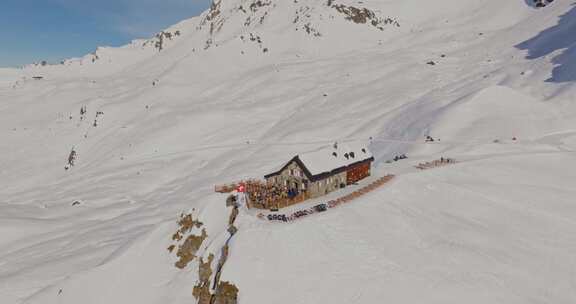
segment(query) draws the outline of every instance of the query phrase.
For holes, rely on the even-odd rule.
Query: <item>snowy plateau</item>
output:
[[[0,304],[55,304],[168,304],[201,303],[280,304],[361,303],[574,304],[576,299],[576,8],[573,0],[540,1],[538,6],[530,0],[214,0],[210,8],[199,16],[181,22],[147,40],[137,40],[121,48],[101,47],[91,54],[57,63],[32,64],[19,69],[0,69]],[[264,176],[299,153],[314,151],[335,142],[367,144],[375,157],[371,179],[393,174],[395,179],[350,203],[290,223],[272,222],[258,217],[256,211],[240,208],[234,222],[235,235],[231,238],[230,211],[224,194],[215,193],[213,185]],[[458,163],[429,170],[416,170],[415,165],[443,157],[455,158]],[[211,283],[228,281],[233,298],[204,298],[219,291]],[[402,153],[409,157],[397,162],[388,160]],[[180,249],[195,251],[179,257]],[[74,150],[73,167],[67,163]]]

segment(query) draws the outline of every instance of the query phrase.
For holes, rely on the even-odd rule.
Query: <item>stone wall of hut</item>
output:
[[[309,194],[311,198],[319,197],[341,188],[341,185],[346,185],[346,171],[344,171],[339,173],[314,182],[310,184],[309,189]]]
[[[296,188],[301,191],[307,188],[309,181],[302,169],[295,161],[292,161],[286,168],[277,175],[271,177],[266,180],[268,182],[282,187],[286,186],[290,188]]]

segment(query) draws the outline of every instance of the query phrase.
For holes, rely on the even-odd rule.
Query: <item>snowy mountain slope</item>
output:
[[[293,225],[267,225],[247,223],[248,229],[241,229],[234,242],[234,253],[224,274],[243,288],[241,302],[308,303],[371,303],[389,300],[406,303],[457,303],[463,301],[470,303],[524,303],[532,301],[547,303],[571,303],[575,296],[572,275],[574,260],[570,253],[574,248],[574,237],[564,232],[574,230],[573,212],[574,173],[564,165],[574,162],[574,155],[541,154],[529,156],[508,156],[472,162],[425,173],[416,173],[403,176],[385,190],[370,195],[355,205],[347,206],[316,217],[305,219]]]
[[[574,81],[576,77],[574,73],[574,65],[575,47],[576,41],[572,34],[576,26],[576,22],[574,18],[576,15],[576,9],[573,8],[559,17],[558,24],[543,31],[537,36],[518,45],[518,47],[529,51],[528,58],[533,59],[550,56],[555,52],[552,62],[556,65],[551,76],[547,81],[556,82],[567,82]]]
[[[0,68],[0,87],[4,87],[9,86],[16,80],[14,79],[18,79],[20,75],[20,71],[16,69],[10,68]]]
[[[406,303],[472,301],[522,303],[529,301],[568,303],[575,299],[569,284],[572,270],[571,244],[574,186],[570,169],[576,144],[576,108],[572,101],[576,92],[573,82],[547,82],[556,67],[552,56],[533,56],[519,45],[555,27],[568,32],[572,23],[556,23],[573,10],[569,2],[558,2],[536,11],[521,1],[444,0],[425,5],[418,1],[327,2],[323,1],[221,1],[203,14],[164,31],[181,35],[166,40],[161,51],[143,41],[118,49],[101,49],[93,63],[90,56],[58,66],[29,66],[20,71],[0,72],[10,85],[0,86],[0,146],[4,152],[0,160],[0,302],[5,303],[121,303],[193,303],[192,289],[198,278],[198,263],[192,263],[182,271],[174,267],[175,257],[167,251],[178,215],[193,208],[207,228],[208,237],[200,255],[216,254],[226,238],[224,196],[212,193],[214,184],[263,175],[295,155],[338,141],[371,142],[379,173],[398,173],[395,183],[349,206],[288,226],[270,225],[243,211],[222,277],[240,287],[240,303],[273,303],[374,302],[383,297]],[[411,165],[443,155],[470,162],[420,175],[408,169]],[[373,11],[377,21],[392,18],[401,25],[385,24],[382,31],[372,24],[345,19],[350,6]],[[388,165],[383,162],[399,152],[418,157],[405,164]],[[66,172],[64,166],[71,148],[78,152],[77,164]],[[442,142],[424,146],[421,139],[430,133]],[[530,48],[542,47],[551,40],[531,41]],[[35,75],[46,77],[33,82]]]
[[[455,102],[444,114],[447,118],[439,120],[432,130],[433,134],[441,134],[450,138],[464,140],[468,138],[488,141],[496,139],[510,139],[515,138],[534,139],[546,133],[550,133],[556,130],[569,127],[572,123],[571,119],[566,120],[557,110],[542,102],[503,86],[494,86],[485,89],[464,100]]]

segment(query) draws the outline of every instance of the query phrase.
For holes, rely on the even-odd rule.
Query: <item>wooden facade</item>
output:
[[[347,185],[353,184],[369,176],[370,176],[371,161],[365,161],[353,165],[348,167],[346,171],[346,175]]]

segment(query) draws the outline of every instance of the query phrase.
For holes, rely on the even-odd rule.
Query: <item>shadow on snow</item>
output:
[[[536,59],[546,56],[559,50],[563,50],[560,54],[551,59],[551,62],[555,64],[551,77],[545,81],[559,83],[576,81],[576,6],[560,17],[557,25],[549,28],[541,32],[536,36],[515,46],[516,48],[528,51],[527,59]]]
[[[536,2],[535,4],[534,0],[524,0],[527,5],[531,7],[536,8]]]

